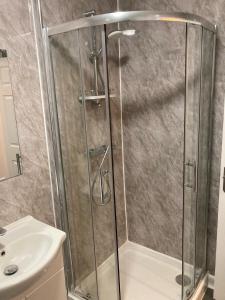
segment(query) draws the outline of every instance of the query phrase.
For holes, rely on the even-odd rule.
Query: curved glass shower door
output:
[[[78,37],[78,31],[71,31],[71,32],[54,35],[49,40],[49,64],[52,68],[52,89],[56,92],[50,104],[54,114],[52,115],[55,126],[56,138],[58,138],[58,145],[56,144],[58,156],[56,160],[61,168],[63,186],[59,186],[59,190],[61,201],[66,207],[66,216],[65,223],[68,227],[69,243],[67,246],[70,255],[65,254],[67,282],[69,291],[83,297],[94,299],[98,299],[98,291],[96,281],[97,274],[96,273],[92,211],[89,176],[89,168],[86,141],[85,129],[84,108],[81,95],[80,63]]]
[[[67,275],[67,283],[71,299],[108,300],[134,300],[159,299],[187,300],[193,295],[199,282],[206,274],[207,209],[209,193],[210,129],[214,61],[215,29],[210,23],[196,16],[181,14],[152,14],[148,12],[122,12],[97,16],[91,10],[91,17],[53,27],[46,31],[47,69],[49,73],[51,123],[55,141],[55,154],[60,202],[57,208],[62,227],[68,234],[65,256]]]
[[[187,299],[192,295],[199,282],[206,275],[207,269],[206,263],[207,259],[206,255],[207,243],[207,221],[210,181],[211,138],[212,102],[215,41],[215,35],[208,30],[202,27],[189,24],[186,30],[186,87],[185,110],[184,152],[184,192],[183,217],[183,299]]]
[[[56,142],[55,148],[57,152],[55,158],[60,166],[61,179],[62,184],[59,189],[60,197],[66,208],[66,225],[68,229],[67,249],[71,255],[65,254],[67,282],[71,294],[85,299],[96,300],[105,300],[109,292],[114,300],[119,300],[119,280],[117,250],[116,220],[113,175],[111,134],[109,116],[109,97],[105,50],[105,30],[104,26],[77,30],[51,36],[47,44],[49,53],[49,66],[52,70],[50,81],[54,94],[52,98],[51,106]]]

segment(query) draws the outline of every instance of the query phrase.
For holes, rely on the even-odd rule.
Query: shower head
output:
[[[126,30],[122,30],[112,31],[112,32],[108,34],[108,39],[115,38],[113,37],[117,38],[120,38],[122,36],[132,36],[136,34],[136,30],[134,29],[128,29]]]

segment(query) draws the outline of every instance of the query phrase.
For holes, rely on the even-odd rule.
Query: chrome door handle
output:
[[[193,191],[196,191],[197,183],[197,170],[196,163],[197,162],[188,160],[188,161],[184,163],[185,167],[185,180],[186,182],[186,172],[187,174],[188,181],[184,184],[185,187],[193,189]],[[189,171],[192,170],[192,172]],[[187,168],[187,173],[186,171]]]
[[[225,193],[225,168],[224,166],[223,179],[223,190]]]

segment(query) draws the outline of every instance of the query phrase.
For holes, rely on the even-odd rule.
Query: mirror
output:
[[[21,174],[21,159],[19,143],[15,113],[13,96],[9,65],[7,55],[7,51],[0,49],[0,181],[16,176]]]

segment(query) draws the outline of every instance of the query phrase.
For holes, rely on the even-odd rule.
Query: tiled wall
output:
[[[2,208],[0,212],[0,221],[1,225],[5,225],[17,219],[30,214],[50,224],[54,224],[48,164],[42,108],[40,87],[35,44],[33,30],[31,8],[31,4],[30,0],[17,0],[13,1],[1,0],[0,3],[1,14],[0,21],[0,35],[1,47],[7,50],[11,72],[13,91],[22,157],[23,175],[0,183],[0,204]],[[87,1],[74,2],[69,0],[65,1],[42,0],[41,2],[44,21],[45,25],[50,25],[71,20],[80,15],[85,11],[94,8],[99,12],[116,10],[115,1],[100,4],[99,2],[91,3]]]
[[[12,76],[12,80],[22,157],[23,175],[0,183],[0,202],[1,206],[0,217],[1,225],[5,225],[29,214],[49,224],[54,224],[53,211],[45,136],[39,77],[32,19],[31,0],[16,1],[12,3],[0,0],[0,6],[1,10],[0,31],[1,48],[7,49]],[[116,10],[116,1],[99,2],[75,1],[55,1],[42,0],[41,5],[44,24],[49,26],[74,19],[87,10],[96,9],[97,13],[107,12]],[[93,267],[85,265],[91,264],[90,259],[91,255],[90,244],[91,237],[86,228],[90,222],[90,216],[87,212],[87,207],[83,202],[75,201],[70,209],[75,212],[73,220],[79,228],[76,232],[81,234],[76,236],[80,243],[73,253],[80,253],[79,259],[76,263],[76,267],[80,267],[77,272],[82,275],[85,268],[90,271]],[[112,253],[113,231],[109,235],[106,229],[113,230],[112,220],[112,211],[110,207],[104,214],[102,210],[96,207],[95,211],[97,232],[96,241],[97,260],[99,264]],[[123,191],[121,151],[121,142],[119,133],[115,160],[121,160],[116,169],[119,179],[116,183],[116,192],[119,198],[123,197]],[[124,241],[126,237],[123,199],[117,203],[121,210],[118,214],[118,228],[121,233],[120,243]],[[72,86],[75,91],[71,99],[77,102],[77,107],[73,110],[80,115],[78,111],[80,104],[78,103],[79,87]],[[114,108],[115,116],[120,124],[120,103],[118,98]],[[70,124],[66,124],[70,127],[69,135],[65,141],[71,151],[72,132]],[[74,57],[68,52],[64,56],[72,61]],[[71,111],[71,102],[66,108],[66,101],[63,109]],[[70,170],[70,182],[73,186],[74,177]],[[116,55],[114,61],[118,60],[118,49],[115,47]],[[86,150],[81,147],[80,154],[84,155]],[[73,65],[64,64],[64,70],[69,66],[73,69]],[[74,167],[80,166],[74,158]],[[71,155],[77,152],[69,151]],[[72,186],[73,193],[77,191]],[[76,242],[72,246],[74,250]],[[70,52],[74,53],[72,47]],[[68,68],[66,74],[70,73]],[[78,155],[79,164],[81,161]],[[62,47],[58,47],[59,52]],[[106,128],[102,123],[102,128]]]
[[[144,10],[179,11],[195,13],[206,18],[212,22],[218,24],[218,36],[217,40],[216,63],[215,92],[214,102],[213,125],[212,163],[211,192],[209,207],[208,241],[208,267],[210,272],[214,274],[217,225],[218,198],[219,188],[219,182],[221,146],[221,139],[223,116],[223,109],[225,86],[225,64],[223,56],[224,55],[225,39],[225,14],[223,1],[193,1],[195,0],[187,1],[174,0],[168,1],[146,0],[142,1],[132,0],[127,0],[125,1],[120,1],[120,10]],[[174,213],[174,219],[177,219],[177,215]],[[144,45],[147,41],[143,41]],[[140,46],[140,50],[144,47]],[[154,237],[157,239],[158,235]]]
[[[28,214],[30,214],[53,225],[53,214],[51,200],[50,183],[45,138],[37,63],[31,17],[30,0],[16,0],[12,1],[0,0],[0,6],[1,15],[0,22],[0,34],[1,48],[7,49],[9,57],[9,64],[12,71],[12,81],[15,103],[24,172],[22,176],[0,183],[0,222],[4,225]],[[208,233],[209,237],[208,250],[208,264],[210,272],[214,272],[216,237],[218,199],[221,134],[223,115],[223,100],[225,89],[225,72],[223,56],[225,45],[225,14],[223,1],[182,1],[178,0],[164,1],[149,0],[141,1],[125,0],[120,3],[120,10],[145,9],[175,11],[186,11],[199,14],[218,24],[217,63],[215,90],[213,153],[213,165]],[[117,10],[115,1],[110,2],[102,1],[64,1],[42,0],[42,10],[45,23],[49,25],[71,20],[80,15],[84,11],[95,8],[98,13]]]
[[[1,24],[0,34],[1,48],[7,49],[12,77],[12,81],[19,135],[22,157],[23,171],[23,175],[0,183],[0,203],[2,208],[0,212],[0,217],[1,225],[5,225],[13,221],[29,214],[47,223],[54,224],[53,211],[51,196],[50,182],[46,146],[44,125],[37,60],[32,20],[31,2],[27,0],[10,2],[2,0],[0,1],[1,15],[0,26]],[[94,8],[99,13],[116,10],[116,6],[115,1],[106,1],[100,5],[98,1],[94,2],[80,1],[75,3],[74,1],[53,1],[43,0],[41,3],[44,24],[49,26],[74,19],[86,11]],[[99,246],[98,257],[99,262],[105,259],[111,252],[112,235],[108,236],[103,240],[103,235],[106,233],[105,226],[109,226],[113,230],[112,224],[108,222],[109,218],[101,212],[97,214],[104,217],[103,224],[96,224],[97,227],[104,230],[99,233],[97,238]],[[85,208],[83,212],[82,224],[78,222],[79,228],[76,232],[80,232],[81,238],[79,241],[84,241],[84,245],[78,249],[85,259],[89,259],[88,247],[85,247],[85,241],[83,237],[87,231],[84,230],[82,236],[81,225],[86,226],[84,215],[90,218]],[[125,218],[118,216],[123,224],[118,226],[123,228],[122,240],[124,240],[124,234]],[[85,261],[80,259],[79,264],[83,268]],[[86,233],[87,243],[91,240],[90,236]],[[117,185],[122,185],[122,180]],[[80,90],[76,90],[77,96]],[[72,175],[71,180],[72,183],[74,177]],[[104,241],[104,247],[100,245]],[[82,154],[86,153],[84,148]],[[75,95],[70,99],[74,100]],[[95,220],[100,220],[97,216]]]
[[[11,75],[16,114],[18,127],[18,131],[22,155],[23,175],[0,183],[0,203],[1,207],[0,214],[0,224],[5,225],[17,219],[30,214],[39,219],[54,225],[50,185],[49,173],[44,128],[43,115],[40,92],[39,78],[36,53],[32,24],[30,3],[26,0],[17,0],[13,1],[1,0],[0,5],[1,14],[0,21],[0,43],[2,48],[7,50]]]
[[[1,207],[5,207],[0,211],[0,219],[2,224],[8,223],[24,215],[31,214],[39,218],[48,222],[53,223],[49,175],[46,149],[42,106],[41,101],[39,81],[31,12],[31,5],[29,0],[17,1],[12,2],[0,0],[1,15],[0,22],[1,26],[0,33],[1,48],[6,49],[8,53],[15,103],[19,134],[23,163],[23,175],[0,183],[0,195]],[[91,6],[86,2],[74,6],[71,1],[64,2],[56,1],[47,1],[43,0],[41,4],[45,24],[49,25],[71,20],[76,16],[87,10]],[[101,13],[104,9],[101,4],[101,9],[95,4],[97,10]],[[110,5],[104,11],[108,11],[116,9]]]
[[[171,23],[147,22],[130,22],[123,27],[136,29],[137,33],[134,37],[121,39],[121,59],[127,56],[127,61],[121,66],[123,114],[124,152],[126,195],[128,226],[128,236],[129,240],[174,257],[181,259],[182,251],[183,189],[182,185],[183,173],[184,100],[185,90],[185,54],[185,26]]]

